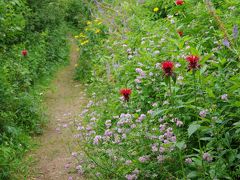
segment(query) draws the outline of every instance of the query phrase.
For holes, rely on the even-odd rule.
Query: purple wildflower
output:
[[[157,159],[159,163],[161,163],[165,160],[165,156],[164,155],[161,155],[157,156]]]
[[[207,114],[207,110],[203,110],[201,111],[200,111],[199,115],[203,118],[205,118]]]
[[[141,123],[146,117],[146,115],[145,114],[141,114],[140,117],[135,121]]]
[[[149,156],[141,156],[141,158],[140,156],[138,160],[143,163],[149,160]]]
[[[222,43],[223,43],[223,45],[229,48],[230,48],[230,43],[227,38],[225,38]]]
[[[164,131],[166,127],[166,125],[165,124],[161,124],[159,127],[160,131]]]
[[[168,140],[164,140],[163,142],[164,144],[168,144],[170,142]]]
[[[150,110],[146,112],[149,114],[152,115],[154,114],[154,111],[152,110]]]
[[[157,152],[158,150],[157,144],[153,144],[151,148],[152,148],[152,152]]]
[[[140,170],[136,169],[131,173],[138,175],[140,172]]]
[[[238,26],[236,25],[234,25],[233,30],[233,38],[236,39],[238,38]]]
[[[223,94],[222,96],[221,94],[221,99],[225,101],[229,100],[228,99],[228,94]]]
[[[130,160],[126,160],[125,163],[127,165],[129,165],[133,162]]]
[[[127,180],[136,180],[137,178],[136,174],[129,174],[125,176]]]
[[[70,168],[70,164],[68,163],[64,165],[65,170],[66,169]]]
[[[72,152],[72,156],[75,157],[77,157],[78,153],[76,152]]]
[[[136,68],[136,72],[141,76],[138,78],[142,79],[140,78],[145,78],[146,76],[145,72],[140,68]]]
[[[180,127],[183,125],[183,122],[179,120],[177,120],[176,123],[177,126]]]
[[[132,129],[136,128],[136,124],[132,124],[131,126],[131,130]]]
[[[192,159],[190,158],[186,158],[185,161],[187,164],[191,164],[192,163]]]
[[[98,145],[100,140],[103,138],[99,135],[98,135],[96,136],[95,136],[93,144]]]
[[[164,147],[160,147],[159,150],[160,153],[162,153],[166,150],[165,149]]]
[[[176,142],[176,136],[172,136],[171,139],[172,142]]]
[[[104,134],[104,135],[109,137],[112,136],[112,131],[108,130],[106,130]]]
[[[139,78],[135,79],[135,83],[139,84],[140,82],[141,84],[141,79],[137,79]]]
[[[62,127],[67,128],[68,126],[68,124],[63,124]]]
[[[79,166],[76,166],[76,170],[79,172],[77,173],[81,175],[85,172],[84,171],[81,165],[77,165]]]
[[[202,156],[205,161],[210,162],[213,160],[213,159],[209,153],[204,153],[203,156]]]

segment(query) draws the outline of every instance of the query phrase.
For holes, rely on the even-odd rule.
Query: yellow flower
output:
[[[159,10],[158,6],[157,8],[156,6],[153,10],[154,12],[158,12]]]
[[[82,33],[80,33],[79,36],[81,38],[85,38],[87,36]]]
[[[97,34],[101,32],[101,30],[100,29],[96,29],[95,32]]]
[[[93,23],[91,21],[87,21],[87,25],[89,25]]]
[[[81,45],[84,45],[88,43],[89,41],[90,40],[86,40],[82,42],[81,41]]]
[[[76,35],[77,36],[74,36],[76,39],[80,37]]]

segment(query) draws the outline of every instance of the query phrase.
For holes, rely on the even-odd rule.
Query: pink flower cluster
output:
[[[140,116],[136,121],[137,123],[141,123],[146,117],[146,115],[145,114],[141,114]]]
[[[138,178],[138,174],[141,172],[137,169],[136,169],[130,174],[128,174],[125,176],[127,180],[136,180]]]

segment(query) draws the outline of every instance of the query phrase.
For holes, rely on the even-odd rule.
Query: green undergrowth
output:
[[[0,2],[0,62],[0,179],[19,179],[19,174],[26,176],[28,172],[28,167],[30,163],[22,161],[24,155],[36,144],[32,140],[32,136],[41,135],[48,120],[45,113],[45,108],[42,103],[44,95],[54,74],[60,68],[68,64],[69,50],[69,33],[81,26],[81,16],[82,14],[78,8],[73,9],[74,5],[79,6],[82,3],[75,0],[44,0],[40,1],[26,0],[5,0]]]

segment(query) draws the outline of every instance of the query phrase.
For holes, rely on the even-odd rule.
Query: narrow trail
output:
[[[77,45],[73,39],[70,39],[71,46],[70,57],[70,65],[61,70],[57,73],[55,78],[51,86],[52,86],[51,90],[46,94],[45,99],[45,103],[48,110],[49,120],[48,126],[45,130],[43,136],[37,138],[37,142],[39,139],[40,147],[36,151],[31,154],[32,158],[36,160],[34,167],[32,167],[34,176],[28,179],[51,180],[65,180],[72,179],[68,177],[73,177],[73,179],[86,179],[78,175],[74,172],[76,171],[74,161],[71,156],[71,152],[76,148],[74,145],[74,134],[73,129],[74,123],[74,119],[77,118],[83,107],[86,102],[86,97],[82,85],[77,82],[73,80],[75,63],[77,63],[78,57]]]

